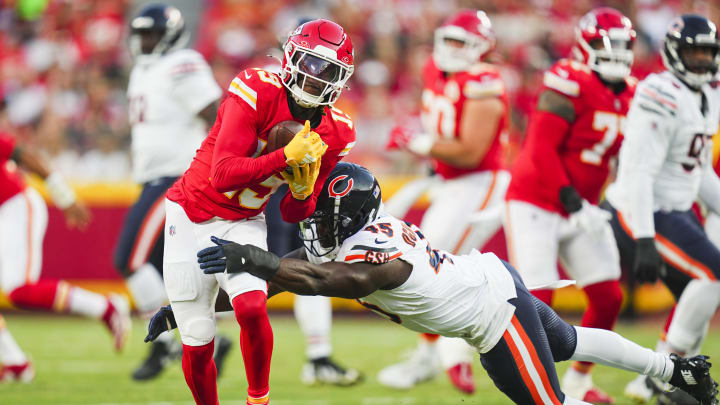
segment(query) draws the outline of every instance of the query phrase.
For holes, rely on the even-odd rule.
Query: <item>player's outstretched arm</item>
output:
[[[78,201],[74,192],[59,173],[51,171],[50,166],[46,159],[38,153],[29,149],[16,146],[13,150],[11,158],[24,169],[43,178],[51,198],[57,207],[63,210],[67,224],[71,227],[83,229],[90,223],[91,216],[89,211],[82,202]]]
[[[303,295],[320,295],[347,298],[360,298],[366,296],[379,289],[395,288],[408,279],[412,267],[405,262],[398,260],[379,265],[364,263],[352,263],[332,262],[316,265],[303,260],[287,258],[281,259],[271,253],[251,245],[241,245],[212,237],[217,246],[204,249],[197,254],[201,269],[207,274],[222,272],[234,273],[247,272],[272,283],[287,291]]]

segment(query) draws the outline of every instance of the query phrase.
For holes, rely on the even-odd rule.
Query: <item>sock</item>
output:
[[[77,314],[92,318],[98,319],[102,317],[108,307],[108,300],[105,296],[76,287],[70,287],[68,306],[69,313]]]
[[[671,350],[679,354],[684,355],[700,347],[710,320],[720,304],[720,282],[694,279],[687,284],[677,303],[673,318],[668,330],[666,340]]]
[[[471,363],[476,352],[466,341],[460,338],[454,338],[440,337],[437,341],[437,348],[443,368],[447,370],[459,364],[466,363]]]
[[[421,337],[421,342],[424,342],[428,344],[432,344],[436,342],[440,337],[440,335],[427,333],[423,333],[419,336]]]
[[[597,283],[586,286],[583,289],[588,299],[588,306],[582,318],[581,326],[585,327],[612,330],[619,314],[623,296],[619,284],[618,280],[611,280]],[[578,362],[573,364],[573,368],[580,373],[588,373],[591,371],[593,364],[589,362]]]
[[[577,334],[577,346],[571,360],[586,361],[603,364],[611,367],[659,378],[666,382],[671,378],[674,366],[668,355],[655,352],[649,349],[642,347],[631,341],[626,339],[614,332],[607,330],[581,327],[575,326]]]
[[[331,350],[330,335],[332,311],[331,302],[328,297],[318,296],[301,296],[299,295],[295,297],[294,306],[294,311],[295,317],[306,339],[306,356],[311,360],[331,356]]]
[[[547,305],[551,307],[553,294],[553,290],[532,290],[531,292],[534,296]]]
[[[250,395],[248,395],[246,404],[249,405],[264,405],[269,404],[269,391],[266,395],[259,397],[254,397]]]
[[[273,344],[273,333],[267,314],[266,303],[267,297],[264,291],[255,290],[238,295],[232,299],[232,303],[237,321],[241,327],[240,342],[248,383],[248,395],[255,398],[261,398],[267,395],[269,391],[269,375]]]
[[[135,270],[126,280],[126,284],[138,310],[142,313],[153,313],[166,303],[168,299],[162,277],[157,269],[151,263],[146,263]]]
[[[26,363],[28,360],[24,352],[20,348],[10,333],[6,325],[4,318],[0,314],[0,364],[7,365],[20,365]]]
[[[591,405],[591,404],[586,402],[569,397],[570,396],[565,395],[565,399],[563,401],[563,405]]]
[[[63,281],[55,280],[40,280],[34,283],[24,285],[14,289],[9,293],[8,297],[13,304],[21,309],[42,310],[48,310],[58,312],[65,312],[68,308],[68,300],[71,288],[69,284]]]
[[[202,346],[195,346],[183,345],[182,367],[186,382],[191,391],[196,404],[201,405],[218,405],[217,385],[216,378],[217,374],[215,364],[213,359],[214,345],[214,340],[207,344]]]

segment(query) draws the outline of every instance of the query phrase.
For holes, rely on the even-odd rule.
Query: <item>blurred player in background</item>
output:
[[[237,75],[230,85],[227,98],[222,102],[214,125],[198,151],[190,167],[168,191],[166,205],[164,268],[165,285],[177,322],[183,344],[183,373],[197,404],[218,404],[215,364],[212,358],[215,330],[214,306],[219,286],[229,295],[240,329],[240,340],[248,384],[247,404],[266,404],[269,400],[269,376],[273,336],[266,309],[267,282],[249,274],[204,276],[198,270],[196,251],[211,245],[210,234],[267,249],[267,234],[263,211],[269,197],[285,181],[290,187],[279,206],[284,221],[297,222],[311,215],[323,183],[337,162],[350,151],[355,142],[355,129],[349,117],[333,106],[353,71],[353,45],[343,28],[329,20],[313,20],[298,27],[285,42],[281,75],[261,69],[248,69]],[[269,132],[277,124],[286,120],[305,121],[305,127],[284,147],[265,153]],[[292,175],[285,171],[290,164]]]
[[[163,230],[165,216],[164,203],[166,191],[188,167],[196,151],[214,120],[222,91],[216,83],[209,66],[200,54],[190,49],[183,49],[189,37],[181,12],[174,7],[161,4],[152,4],[142,8],[130,23],[129,47],[135,63],[130,75],[127,92],[129,103],[129,120],[132,127],[132,158],[134,179],[143,186],[140,197],[129,210],[116,248],[114,261],[116,269],[122,274],[140,314],[151,314],[168,301],[162,278]],[[146,359],[132,374],[134,380],[147,380],[157,376],[169,360],[180,358],[181,347],[169,332],[154,342]],[[230,346],[228,338],[220,338],[216,351],[216,364],[220,365]]]
[[[11,303],[20,309],[76,314],[101,320],[113,335],[115,349],[119,351],[123,348],[130,328],[128,303],[124,298],[114,296],[109,299],[102,295],[73,286],[63,280],[39,279],[42,266],[42,247],[48,220],[47,208],[43,199],[33,188],[27,186],[22,176],[17,170],[17,166],[43,178],[54,205],[63,210],[68,226],[83,229],[88,225],[90,218],[89,211],[76,197],[74,192],[57,172],[52,172],[46,160],[33,150],[18,145],[13,137],[7,134],[0,134],[0,287]],[[34,376],[34,371],[31,363],[12,338],[4,322],[0,317],[0,381],[30,381]]]
[[[605,206],[613,213],[612,224],[623,258],[639,282],[655,282],[660,277],[678,301],[664,344],[658,348],[684,355],[698,352],[706,334],[709,322],[720,304],[720,250],[709,239],[691,208],[698,198],[715,214],[720,213],[720,180],[712,167],[711,137],[717,130],[720,119],[720,93],[709,85],[720,66],[720,43],[716,26],[705,17],[688,14],[677,18],[670,24],[662,53],[666,71],[648,76],[639,85],[627,118],[624,142],[620,150],[617,180],[607,189]],[[661,382],[641,378],[626,388],[626,393],[641,400],[648,400]]]
[[[502,139],[506,134],[509,110],[506,90],[497,68],[481,61],[495,46],[495,38],[488,16],[483,11],[465,10],[452,16],[436,30],[433,54],[424,69],[421,119],[424,133],[414,132],[410,128],[397,127],[391,134],[388,149],[404,149],[421,156],[430,156],[437,173],[443,180],[431,189],[432,201],[423,218],[421,229],[434,246],[456,254],[468,253],[473,248],[481,248],[500,228],[503,198],[510,179],[503,166]],[[409,360],[386,368],[379,373],[379,380],[382,384],[397,388],[407,388],[434,377],[440,368],[438,360],[447,371],[453,384],[463,392],[472,393],[475,388],[470,365],[474,351],[461,339],[438,341],[439,335],[423,335],[417,349]],[[488,214],[490,221],[477,225],[471,224],[471,217],[477,212]]]
[[[623,138],[622,130],[626,112],[635,90],[635,79],[629,75],[633,57],[632,47],[636,36],[629,19],[615,9],[598,7],[580,19],[576,31],[575,59],[561,59],[545,74],[536,109],[531,117],[525,142],[512,170],[512,179],[507,195],[507,213],[505,229],[510,260],[522,276],[527,285],[536,288],[551,285],[559,280],[557,264],[559,258],[569,276],[576,280],[588,299],[588,306],[582,318],[582,326],[612,330],[623,302],[619,281],[621,273],[618,253],[607,212],[596,206],[610,171],[610,161],[616,156]],[[593,403],[612,403],[612,398],[595,387],[590,374],[593,363],[576,361],[562,379],[563,390],[571,396]],[[551,305],[553,289],[532,291],[544,303]]]

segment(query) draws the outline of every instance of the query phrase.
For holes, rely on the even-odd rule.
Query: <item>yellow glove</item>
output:
[[[304,200],[313,194],[315,184],[319,174],[321,164],[321,160],[319,159],[312,163],[300,166],[291,166],[293,172],[291,175],[285,171],[281,171],[280,173],[288,183],[293,197],[299,200]]]
[[[324,143],[319,135],[315,132],[310,130],[310,123],[306,119],[304,128],[295,134],[294,138],[285,146],[284,151],[286,162],[289,166],[302,166],[316,161],[324,154],[328,146]]]

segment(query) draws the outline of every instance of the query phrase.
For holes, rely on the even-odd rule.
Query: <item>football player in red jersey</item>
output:
[[[74,286],[63,280],[40,279],[42,264],[42,247],[48,220],[47,206],[37,191],[27,185],[16,168],[20,167],[43,178],[51,199],[58,208],[62,209],[68,225],[72,227],[85,228],[90,220],[89,210],[75,197],[74,192],[57,172],[52,172],[47,162],[30,148],[20,146],[11,135],[0,133],[0,287],[11,303],[19,308],[37,311],[67,312],[101,320],[113,335],[116,350],[122,350],[130,327],[128,301],[120,297],[107,298],[102,295]],[[0,381],[30,381],[34,376],[33,368],[28,359],[13,339],[4,322],[0,316]]]
[[[326,178],[337,162],[350,151],[355,142],[355,132],[351,118],[333,106],[353,71],[353,45],[343,28],[333,22],[321,19],[308,22],[298,27],[284,44],[282,71],[279,75],[260,69],[246,69],[231,81],[227,97],[220,106],[216,121],[197,153],[190,167],[168,192],[166,204],[164,275],[168,296],[176,315],[183,346],[183,372],[197,404],[218,404],[215,364],[212,359],[215,332],[214,301],[220,287],[229,295],[241,330],[240,341],[248,383],[248,404],[266,404],[269,400],[269,372],[273,337],[266,310],[267,282],[249,275],[222,275],[197,277],[196,250],[211,245],[210,236],[220,234],[227,239],[251,244],[266,249],[266,227],[263,210],[270,196],[282,182],[288,181],[290,189],[281,202],[282,219],[296,223],[313,213],[317,196]],[[287,120],[305,121],[306,125],[284,148],[265,153],[268,133],[278,123]],[[294,174],[284,171],[289,164]]]
[[[503,81],[496,66],[480,61],[494,48],[495,38],[489,18],[483,11],[463,10],[452,16],[436,30],[433,54],[424,69],[421,119],[424,133],[415,133],[400,127],[392,131],[389,147],[406,149],[418,155],[430,157],[435,170],[442,180],[431,191],[433,201],[423,217],[421,228],[429,240],[438,247],[456,254],[467,254],[474,248],[481,248],[501,227],[503,198],[510,179],[509,173],[504,170],[502,145],[509,121],[508,98]],[[433,377],[437,373],[438,351],[442,365],[448,372],[453,384],[463,392],[472,393],[475,389],[470,366],[474,352],[462,340],[441,338],[437,343],[438,335],[423,335],[417,351],[409,361],[390,366],[380,372],[379,382],[397,388],[406,388]],[[481,211],[489,221],[473,225],[471,221]]]
[[[612,329],[620,309],[622,294],[619,284],[620,271],[619,256],[607,213],[596,205],[610,170],[610,161],[617,155],[622,139],[623,121],[634,92],[636,80],[629,75],[633,57],[632,48],[636,35],[628,18],[613,8],[597,8],[585,15],[578,23],[574,59],[561,59],[545,74],[536,109],[531,116],[526,139],[512,171],[512,180],[507,193],[507,210],[505,229],[510,258],[529,287],[547,288],[558,281],[557,261],[559,257],[566,271],[584,291],[588,299],[588,307],[582,319],[582,326]],[[596,403],[612,403],[611,398],[593,386],[590,374],[592,363],[575,362],[562,380],[563,390],[573,397]],[[547,304],[551,303],[552,289],[540,289],[533,293]]]

